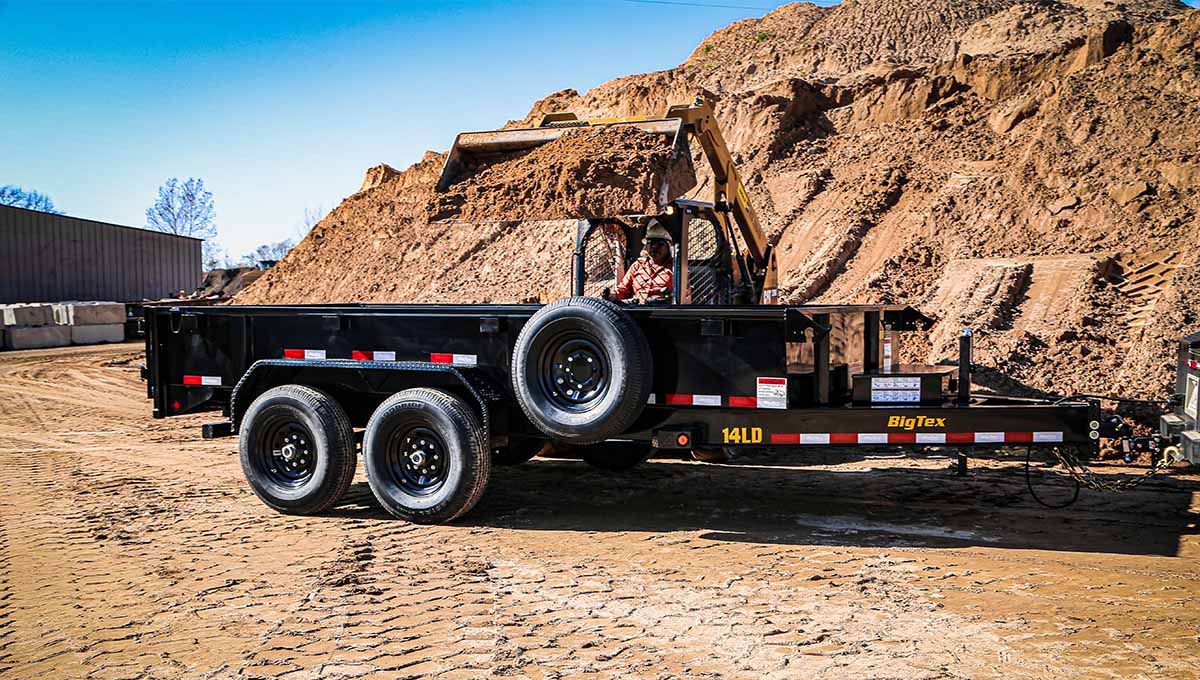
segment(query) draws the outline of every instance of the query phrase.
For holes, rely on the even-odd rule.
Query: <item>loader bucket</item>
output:
[[[460,179],[491,164],[512,158],[513,153],[530,150],[557,139],[564,134],[580,127],[594,127],[598,124],[579,121],[564,125],[461,133],[457,136],[444,164],[436,189],[442,193]],[[697,184],[686,132],[681,119],[656,119],[652,120],[612,122],[600,124],[606,126],[631,126],[648,133],[664,135],[672,145],[672,164],[664,179],[664,185],[659,188],[659,202],[664,204],[692,189]]]

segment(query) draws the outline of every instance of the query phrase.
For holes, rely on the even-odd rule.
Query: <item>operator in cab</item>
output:
[[[672,237],[664,226],[655,218],[649,218],[646,223],[645,242],[645,255],[637,260],[629,269],[614,291],[606,291],[606,299],[627,300],[634,298],[643,303],[649,301],[661,302],[670,300],[673,287],[673,278]]]

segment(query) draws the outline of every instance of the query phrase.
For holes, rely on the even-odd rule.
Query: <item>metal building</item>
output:
[[[136,228],[0,205],[0,303],[25,302],[53,302],[71,300],[96,300],[129,302],[160,298],[182,290],[190,293],[200,283],[202,275],[202,240]]]

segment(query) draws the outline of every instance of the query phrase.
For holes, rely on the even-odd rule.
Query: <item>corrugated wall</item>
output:
[[[202,274],[201,249],[202,241],[140,229],[4,206],[0,206],[0,303],[21,302],[52,302],[70,300],[98,300],[127,302],[161,298],[181,290],[190,292],[200,284]]]

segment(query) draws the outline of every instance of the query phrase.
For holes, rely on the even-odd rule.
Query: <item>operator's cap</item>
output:
[[[668,231],[657,219],[652,217],[648,219],[645,224],[646,228],[645,237],[647,241],[651,239],[659,239],[667,241],[669,243],[673,243],[673,239]]]

